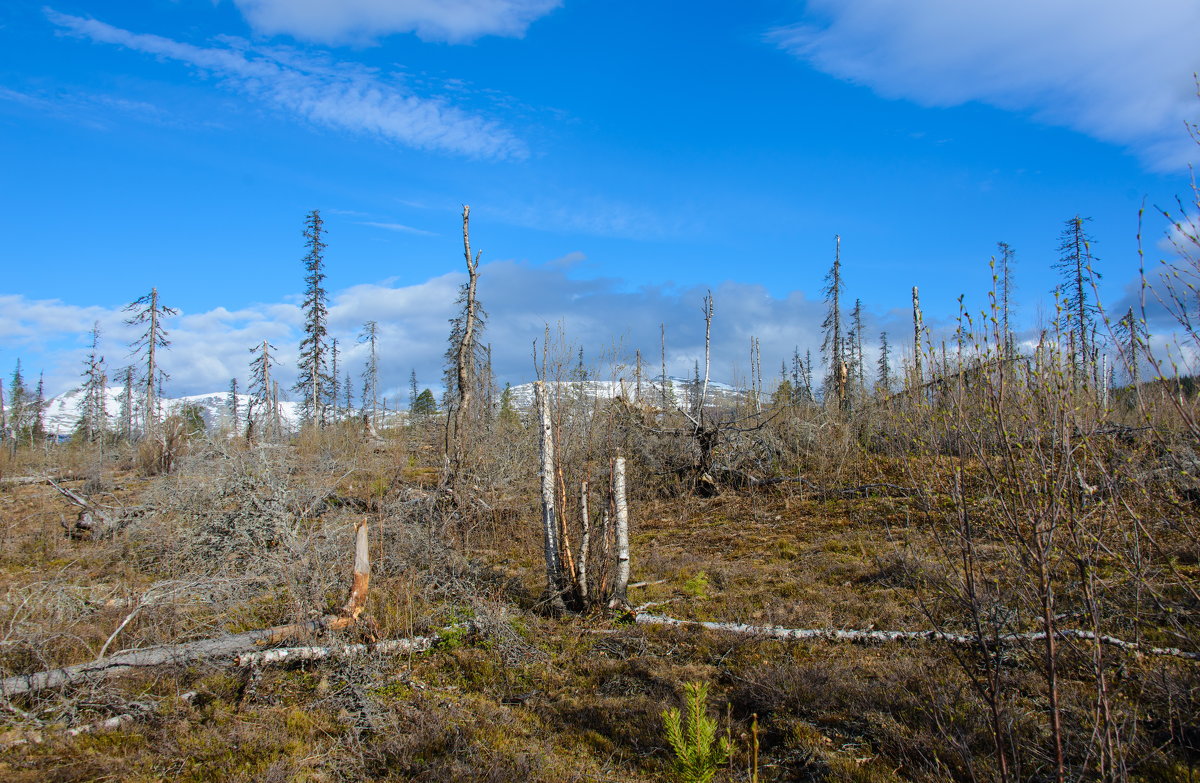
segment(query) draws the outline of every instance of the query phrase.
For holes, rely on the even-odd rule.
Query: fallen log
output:
[[[787,641],[817,640],[834,642],[873,643],[908,641],[937,641],[966,646],[977,646],[981,641],[975,636],[933,630],[921,631],[819,629],[791,629],[774,626],[757,626],[733,623],[685,620],[639,612],[634,618],[636,624],[684,627],[699,627],[716,631]],[[1063,629],[1056,632],[1056,638],[1087,640],[1114,647],[1136,654],[1174,657],[1200,662],[1200,653],[1165,647],[1154,647],[1080,629]],[[1002,644],[1043,641],[1047,638],[1045,632],[1003,634],[997,639]],[[992,643],[993,639],[983,639],[985,645]]]
[[[234,665],[241,667],[260,666],[305,661],[352,658],[367,654],[385,655],[422,652],[430,650],[441,637],[439,633],[428,637],[417,637],[382,641],[371,644],[358,644],[335,646],[308,646],[285,648],[277,648],[241,654],[234,657]]]
[[[86,476],[74,474],[65,474],[56,476],[20,476],[0,477],[0,486],[9,485],[19,486],[24,485],[33,485],[50,483],[54,481],[68,481],[86,478]]]
[[[124,651],[86,663],[0,679],[0,695],[7,697],[118,676],[140,669],[171,664],[185,664],[201,660],[230,657],[314,633],[344,629],[355,623],[365,607],[370,575],[367,525],[365,519],[356,524],[355,559],[351,590],[346,604],[336,613],[312,620],[212,639]]]

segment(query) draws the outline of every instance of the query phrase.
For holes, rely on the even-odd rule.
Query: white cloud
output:
[[[528,154],[524,144],[496,122],[470,114],[440,99],[416,96],[395,82],[381,79],[378,73],[362,67],[312,58],[285,49],[256,47],[239,40],[226,40],[224,46],[202,47],[155,35],[135,33],[91,19],[67,15],[47,9],[47,18],[68,33],[187,64],[207,75],[219,77],[224,85],[250,97],[318,125],[370,135],[418,149],[452,153],[480,158],[523,158]]]
[[[234,0],[246,19],[257,31],[267,34],[283,33],[302,39],[326,43],[371,40],[391,33],[412,32],[424,40],[456,42],[470,41],[488,35],[521,37],[531,23],[560,5],[560,0]]]
[[[1158,243],[1159,249],[1179,259],[1190,259],[1193,266],[1200,266],[1200,214],[1190,214],[1185,210],[1171,212],[1168,218],[1169,224],[1164,236]],[[1200,208],[1200,193],[1195,207]]]
[[[428,236],[439,236],[434,232],[420,229],[402,224],[389,222],[359,221],[358,224],[390,231]]]
[[[524,202],[515,202],[510,199],[497,199],[490,211],[493,217],[508,224],[544,231],[564,233],[580,233],[595,236],[654,240],[698,231],[701,227],[653,208],[625,203],[594,194],[586,194],[575,192],[559,192],[552,198],[542,198]]]
[[[770,32],[775,43],[830,75],[868,86],[886,97],[910,99],[926,105],[950,106],[976,100],[1008,110],[1030,111],[1039,120],[1067,127],[1134,150],[1151,166],[1166,169],[1179,167],[1197,154],[1183,123],[1200,118],[1193,75],[1200,69],[1200,47],[1196,43],[1196,30],[1200,28],[1200,5],[1192,0],[1161,0],[1143,5],[1116,0],[924,0],[808,0],[806,20]]]
[[[509,261],[499,261],[481,265],[478,296],[488,315],[483,341],[492,345],[494,367],[501,382],[523,383],[532,377],[531,342],[541,340],[546,324],[556,333],[561,323],[572,349],[563,351],[562,360],[573,367],[579,345],[593,370],[603,355],[618,352],[626,365],[623,374],[631,379],[634,350],[640,349],[647,367],[658,367],[660,324],[666,324],[670,373],[689,376],[694,361],[703,359],[704,325],[700,305],[705,290],[655,287],[629,291],[616,279],[571,280],[572,265],[559,261],[536,266]],[[422,388],[440,386],[444,347],[463,274],[455,271],[404,287],[367,283],[330,293],[329,334],[339,339],[344,365],[357,379],[367,349],[356,341],[365,320],[379,322],[383,383],[391,400],[406,399],[409,373],[415,368]],[[258,304],[232,312],[222,307],[170,317],[165,323],[173,346],[159,355],[171,379],[165,392],[172,397],[226,389],[232,376],[246,377],[251,348],[267,338],[278,348],[277,376],[285,388],[292,383],[302,318],[296,304],[287,301]],[[123,325],[125,314],[118,308],[84,307],[53,300],[39,301],[12,294],[0,298],[0,362],[11,363],[19,355],[31,373],[45,368],[48,389],[55,394],[77,385],[86,346],[85,333],[97,319],[103,331],[101,349],[112,372],[128,363],[127,347],[136,330]],[[714,379],[745,378],[750,334],[761,338],[764,373],[772,377],[795,345],[816,351],[823,305],[795,292],[784,298],[772,297],[762,286],[728,283],[715,287],[716,313],[713,335]]]

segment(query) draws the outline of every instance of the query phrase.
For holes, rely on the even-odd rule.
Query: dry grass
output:
[[[995,780],[994,741],[971,652],[929,644],[871,646],[775,642],[697,631],[633,626],[606,612],[551,620],[538,612],[544,576],[533,477],[521,456],[534,448],[526,434],[505,433],[505,458],[480,464],[465,497],[441,492],[438,432],[392,432],[379,444],[337,428],[276,447],[192,443],[170,473],[141,479],[131,459],[70,485],[111,506],[152,506],[112,539],[70,540],[59,521],[74,518],[71,506],[44,484],[0,487],[0,675],[90,660],[108,642],[111,650],[204,637],[316,616],[344,601],[354,520],[369,519],[374,571],[365,622],[346,635],[353,641],[423,634],[473,617],[475,631],[452,634],[429,654],[241,672],[219,663],[163,669],[86,688],[25,698],[0,716],[4,731],[86,724],[142,704],[145,717],[119,730],[11,748],[0,761],[5,780],[195,780],[650,781],[671,779],[661,712],[679,703],[682,682],[709,682],[711,708],[737,749],[721,780],[748,780],[751,718],[760,724],[760,781]],[[631,601],[677,617],[799,627],[917,629],[965,621],[953,593],[954,468],[967,466],[964,497],[975,516],[994,512],[981,467],[935,453],[904,457],[862,451],[848,457],[837,440],[837,463],[811,475],[825,488],[877,482],[926,488],[910,497],[829,495],[802,483],[728,492],[704,499],[665,492],[650,453],[634,478],[633,580],[658,583],[631,590]],[[1109,683],[1132,746],[1131,780],[1186,780],[1200,757],[1200,680],[1194,664],[1114,655]],[[1136,632],[1148,640],[1169,641],[1193,628],[1185,586],[1198,576],[1187,495],[1165,486],[1129,494],[1131,507],[1157,536],[1143,573],[1147,594]],[[1017,746],[1014,780],[1045,780],[1051,768],[1045,727],[1046,687],[1032,646],[1012,648],[1003,673],[1006,738]],[[1062,703],[1071,762],[1083,770],[1095,693],[1088,672],[1090,649],[1081,643],[1063,651]],[[1004,580],[1011,553],[998,538],[977,542],[982,571]],[[1115,596],[1127,573],[1113,560],[1104,573],[1118,615],[1128,610]],[[603,470],[595,454],[581,448],[568,469]],[[96,457],[69,445],[59,454],[64,464],[87,465]],[[47,457],[34,455],[4,471],[47,468]],[[620,442],[620,427],[603,437]]]

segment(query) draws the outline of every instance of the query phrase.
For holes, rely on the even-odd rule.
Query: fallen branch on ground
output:
[[[355,560],[350,596],[339,612],[312,620],[212,639],[124,651],[91,662],[23,675],[17,675],[0,680],[0,695],[7,697],[48,689],[62,687],[84,681],[109,678],[143,668],[174,664],[183,664],[201,660],[235,656],[268,645],[277,644],[313,633],[345,629],[355,623],[365,607],[370,574],[367,523],[361,519],[356,526]]]
[[[127,711],[102,720],[80,726],[61,729],[31,729],[10,731],[0,736],[0,748],[7,749],[28,744],[41,744],[54,737],[72,738],[82,735],[115,730],[154,714],[154,705],[139,702],[126,706]],[[197,693],[193,691],[182,694],[179,699],[184,702],[190,704],[196,699]]]
[[[908,641],[940,641],[954,644],[975,646],[980,640],[973,636],[932,630],[921,631],[809,629],[791,629],[773,626],[755,626],[743,624],[685,620],[639,612],[634,619],[638,625],[657,625],[683,627],[701,627],[712,630],[786,641],[814,640],[865,643]],[[1200,662],[1200,653],[1184,651],[1177,648],[1153,647],[1079,629],[1062,629],[1055,634],[1058,638],[1094,641],[1138,654],[1175,657]],[[1044,641],[1045,632],[1004,634],[998,640],[1004,644]],[[989,644],[992,639],[983,639],[984,644]]]

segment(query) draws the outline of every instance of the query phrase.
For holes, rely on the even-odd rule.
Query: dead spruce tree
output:
[[[157,350],[169,348],[168,334],[163,325],[163,319],[179,314],[177,310],[160,304],[157,289],[153,287],[150,292],[126,306],[123,310],[134,313],[124,322],[128,325],[144,327],[144,331],[133,341],[131,354],[143,363],[142,381],[144,388],[142,401],[144,408],[144,436],[149,437],[154,434],[161,412],[156,392],[168,378],[158,362]]]
[[[323,224],[319,211],[314,209],[307,216],[303,233],[308,251],[304,259],[306,288],[302,306],[304,313],[304,337],[300,344],[299,377],[294,389],[301,395],[301,416],[304,423],[324,427],[326,422],[326,408],[329,396],[330,380],[327,363],[327,293],[324,286],[325,277],[323,252],[326,246],[322,240]]]
[[[451,332],[446,356],[447,396],[445,406],[448,412],[445,447],[450,476],[458,477],[462,472],[470,427],[476,414],[475,398],[480,376],[480,357],[478,353],[478,339],[483,327],[482,320],[484,314],[478,303],[476,296],[480,251],[472,254],[469,235],[469,205],[464,205],[462,215],[463,247],[468,279],[461,287],[458,302],[461,310],[451,322]]]
[[[1006,359],[1013,359],[1016,355],[1015,335],[1012,328],[1013,305],[1012,301],[1014,288],[1013,271],[1015,253],[1008,243],[1002,241],[997,243],[999,254],[998,267],[994,273],[998,290],[998,303],[1000,327],[1003,344],[1003,354]]]
[[[847,383],[849,374],[846,359],[840,307],[840,297],[844,287],[841,276],[840,253],[840,235],[835,235],[835,258],[832,266],[826,277],[825,300],[828,308],[826,317],[822,324],[824,339],[822,347],[828,362],[828,371],[825,384],[826,392],[833,392],[832,401],[838,410],[845,408],[847,401]]]
[[[119,412],[121,437],[129,443],[133,440],[135,431],[134,420],[136,404],[134,394],[135,383],[134,376],[134,367],[126,366],[121,373],[123,380],[123,387],[120,396],[120,405]]]
[[[1062,275],[1062,305],[1066,312],[1066,328],[1068,332],[1069,362],[1074,382],[1084,388],[1088,388],[1094,362],[1090,338],[1095,330],[1097,307],[1089,293],[1095,288],[1095,283],[1101,276],[1092,269],[1093,258],[1091,251],[1092,240],[1085,231],[1085,223],[1091,219],[1077,215],[1065,222],[1064,228],[1060,236],[1060,259],[1053,265]]]
[[[363,386],[361,401],[362,414],[368,433],[373,436],[378,426],[379,392],[378,335],[378,323],[369,319],[363,326],[358,338],[359,343],[367,346],[368,350],[367,357],[362,374]]]
[[[922,362],[923,351],[922,344],[922,335],[924,330],[922,310],[920,306],[918,286],[912,286],[912,311],[914,340],[913,347],[913,359],[911,385],[914,395],[919,394],[924,381]]]
[[[250,398],[246,416],[246,439],[252,442],[256,436],[272,440],[280,435],[277,382],[273,381],[271,371],[275,363],[272,353],[276,348],[264,339],[261,344],[248,350],[256,354],[250,365],[250,382],[247,390]]]
[[[240,429],[240,417],[238,393],[238,382],[236,377],[231,378],[227,400],[227,411],[230,422],[230,432],[237,433]]]
[[[88,441],[95,441],[103,435],[107,424],[106,399],[106,375],[104,367],[104,357],[99,354],[100,327],[98,320],[91,331],[91,346],[85,361],[83,374],[84,382],[82,389],[82,409],[78,429]]]

